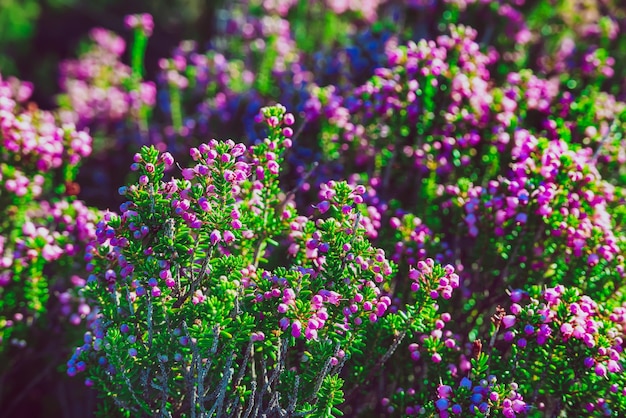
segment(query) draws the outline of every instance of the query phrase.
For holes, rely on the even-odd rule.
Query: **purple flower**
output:
[[[222,237],[220,231],[214,229],[210,235],[210,240],[212,245],[216,245],[218,243],[222,240]]]

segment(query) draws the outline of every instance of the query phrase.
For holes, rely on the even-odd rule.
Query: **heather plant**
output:
[[[88,316],[91,310],[90,305],[77,293],[84,283],[86,263],[82,261],[86,244],[95,238],[95,223],[99,213],[75,198],[79,187],[74,181],[80,161],[91,153],[91,137],[71,124],[60,124],[52,112],[44,111],[27,102],[32,92],[32,85],[13,78],[0,79],[0,209],[4,215],[0,223],[0,399],[8,414],[29,391],[20,393],[15,386],[21,375],[32,363],[45,365],[30,380],[36,382],[49,375],[66,355],[61,348],[73,344],[72,334],[77,338],[76,326]]]
[[[240,143],[211,141],[189,151],[196,164],[181,170],[182,177],[164,181],[163,174],[175,164],[171,156],[146,147],[136,157],[132,169],[141,173],[137,183],[119,191],[130,200],[121,206],[122,215],[108,214],[98,226],[98,241],[88,251],[91,274],[84,295],[96,301],[97,311],[83,344],[68,363],[69,375],[87,370],[85,383],[113,396],[112,402],[125,413],[166,415],[293,414],[329,416],[343,412],[357,415],[379,408],[389,414],[458,414],[514,416],[552,414],[584,410],[609,415],[620,408],[623,389],[622,289],[623,259],[620,249],[584,242],[585,251],[600,251],[604,263],[617,260],[618,265],[582,274],[568,254],[595,268],[602,260],[580,252],[567,235],[562,249],[548,240],[545,245],[563,253],[547,273],[526,260],[517,263],[521,278],[509,263],[511,273],[493,274],[503,267],[487,264],[510,256],[497,251],[503,240],[478,245],[494,245],[494,259],[481,261],[487,270],[459,271],[426,258],[426,251],[438,252],[437,259],[455,258],[449,246],[411,214],[391,221],[408,245],[396,247],[395,264],[369,242],[381,227],[376,210],[363,205],[367,187],[332,181],[321,186],[312,216],[300,216],[293,200],[295,191],[281,194],[278,178],[285,151],[291,146],[293,116],[279,106],[263,109],[261,119],[269,127],[267,138],[248,149]],[[504,220],[515,217],[517,226],[526,225],[519,214],[503,212]],[[488,214],[492,206],[474,202],[475,212]],[[491,183],[490,196],[499,201],[499,185]],[[528,234],[512,233],[520,245]],[[612,283],[614,287],[598,288],[593,283]],[[371,385],[375,381],[384,382],[379,392]],[[416,244],[415,252],[397,253]],[[497,282],[484,286],[491,273]],[[458,310],[459,297],[466,301],[464,309]],[[601,235],[611,245],[610,230]],[[491,237],[505,235],[490,230]],[[480,257],[463,254],[460,259]],[[563,176],[577,182],[577,176]]]
[[[389,66],[377,69],[373,78],[347,95],[331,87],[315,89],[309,109],[322,109],[308,114],[322,120],[321,148],[329,161],[339,160],[348,173],[355,172],[372,186],[368,201],[377,206],[396,231],[389,246],[394,249],[393,261],[412,263],[430,253],[441,262],[451,262],[458,266],[464,303],[450,305],[467,312],[462,321],[443,319],[435,333],[422,335],[409,353],[420,366],[414,381],[380,404],[391,413],[437,413],[442,416],[467,412],[484,415],[499,409],[505,417],[520,413],[555,414],[583,409],[611,415],[610,406],[618,401],[606,401],[603,393],[619,393],[622,367],[615,354],[622,351],[619,320],[611,319],[610,309],[623,303],[623,174],[619,167],[623,113],[622,104],[596,86],[588,89],[601,100],[595,108],[585,96],[574,99],[570,88],[536,76],[527,70],[509,74],[503,87],[497,87],[489,74],[497,56],[493,52],[481,53],[472,28],[452,26],[450,35],[388,50]],[[485,312],[507,302],[503,288],[539,291],[541,284],[568,290],[571,300],[584,294],[592,307],[599,301],[608,309],[602,313],[586,309],[585,313],[608,322],[595,322],[586,338],[579,330],[577,340],[586,339],[586,349],[561,347],[571,336],[566,326],[560,339],[548,339],[566,319],[550,327],[548,312],[524,329],[528,336],[537,336],[539,348],[528,345],[529,366],[521,366],[516,356],[510,364],[511,349],[498,344],[498,336],[484,319]],[[585,396],[578,397],[562,391],[561,373],[547,366],[557,351],[561,359],[583,351],[574,372],[565,382],[584,388]],[[440,379],[439,401],[425,395],[430,379]],[[607,375],[606,354],[613,347],[611,386],[598,385]],[[482,357],[468,348],[469,343],[480,346],[481,339],[490,341],[489,350]],[[451,388],[458,387],[469,395],[478,393],[472,403],[452,395]],[[449,371],[430,374],[432,364],[446,363]],[[590,121],[607,118],[601,135]],[[600,340],[604,343],[600,356],[594,351]],[[527,349],[526,338],[513,350]],[[485,364],[507,365],[497,371]],[[505,386],[493,386],[506,375]],[[551,106],[563,109],[555,115],[550,112]],[[524,372],[511,381],[517,368]],[[509,333],[503,338],[510,343],[514,335]],[[539,388],[532,382],[549,381]],[[507,317],[507,326],[512,326],[513,317]],[[446,322],[455,325],[446,333]],[[583,119],[582,109],[591,110]],[[486,379],[476,386],[474,379]],[[398,299],[407,298],[400,290]],[[592,334],[601,329],[602,336]]]
[[[365,188],[335,181],[322,188],[323,199],[316,206],[314,219],[299,215],[293,203],[293,192],[281,193],[278,178],[284,152],[291,147],[293,116],[279,106],[262,109],[261,118],[268,128],[267,138],[248,149],[241,143],[211,141],[189,151],[196,164],[181,171],[182,177],[164,181],[163,174],[175,164],[170,154],[144,147],[135,157],[133,168],[141,173],[137,183],[119,190],[129,200],[121,206],[121,215],[109,213],[97,227],[97,239],[88,252],[90,275],[84,291],[98,310],[84,341],[68,364],[68,375],[87,370],[86,384],[111,395],[111,401],[125,413],[166,416],[258,416],[262,414],[333,416],[341,413],[337,408],[343,401],[344,379],[338,375],[343,368],[349,370],[351,389],[367,383],[373,367],[378,369],[389,359],[410,323],[405,315],[386,314],[391,302],[382,287],[392,278],[393,268],[382,250],[372,247],[365,237],[358,208]],[[452,266],[433,272],[430,281],[453,274]],[[433,303],[425,303],[423,309],[436,309]],[[367,345],[373,338],[381,344]],[[423,326],[410,321],[411,328]]]
[[[143,81],[143,61],[147,40],[152,31],[153,24],[151,15],[132,15],[127,17],[127,26],[135,32],[133,47],[131,53],[131,67],[121,61],[127,44],[120,36],[101,28],[94,28],[90,33],[90,43],[77,60],[68,60],[61,63],[59,84],[64,93],[58,98],[62,118],[66,121],[75,123],[80,127],[90,127],[95,130],[112,130],[117,123],[132,119],[145,130],[150,107],[154,105],[156,91],[153,83]]]
[[[58,125],[52,113],[39,110],[33,105],[26,104],[32,90],[32,86],[12,78],[1,81],[2,107],[1,113],[2,127],[1,135],[2,151],[0,163],[1,199],[3,212],[8,215],[2,221],[1,249],[2,259],[2,346],[6,346],[16,329],[31,322],[44,312],[48,297],[48,283],[44,269],[47,264],[58,260],[72,271],[73,263],[72,256],[80,253],[80,244],[92,240],[94,215],[81,201],[73,201],[77,185],[73,183],[80,160],[91,153],[91,137],[85,132],[76,130],[73,125]],[[16,342],[23,344],[20,336],[16,335]],[[54,274],[62,274],[63,268]]]

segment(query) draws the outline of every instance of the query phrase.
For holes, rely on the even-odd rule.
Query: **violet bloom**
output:
[[[216,230],[214,230],[210,235],[210,240],[212,245],[215,245],[222,240],[222,237],[220,231]]]

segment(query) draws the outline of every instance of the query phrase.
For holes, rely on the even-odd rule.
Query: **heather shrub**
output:
[[[278,180],[283,154],[291,145],[293,117],[280,106],[262,108],[261,118],[268,128],[267,138],[248,149],[242,143],[211,141],[189,151],[196,164],[182,170],[182,178],[163,179],[163,173],[175,164],[170,154],[161,154],[153,148],[143,148],[132,167],[141,173],[137,183],[119,190],[129,200],[121,206],[121,215],[107,214],[97,229],[97,240],[88,251],[90,275],[83,294],[95,301],[98,310],[84,341],[68,364],[69,375],[87,370],[86,384],[112,395],[111,402],[132,415],[186,416],[283,415],[332,416],[340,413],[337,408],[343,401],[343,381],[338,372],[349,369],[350,389],[367,382],[373,368],[382,367],[407,331],[407,317],[386,313],[392,302],[383,289],[394,272],[383,251],[372,246],[365,237],[359,208],[365,188],[334,181],[321,188],[322,199],[316,206],[315,220],[300,215],[293,203],[293,193],[281,193]],[[429,281],[454,274],[452,266],[436,270]],[[422,307],[436,309],[433,300]],[[382,342],[369,347],[371,339]],[[281,248],[288,244],[288,254]]]
[[[19,375],[30,363],[42,361],[46,366],[40,376],[50,372],[62,362],[67,350],[76,340],[76,326],[90,314],[91,306],[77,291],[84,285],[86,263],[82,260],[86,244],[95,239],[95,224],[99,213],[75,198],[79,187],[74,181],[79,163],[91,152],[91,138],[87,132],[77,130],[73,124],[60,124],[53,113],[41,110],[28,101],[33,86],[13,78],[0,79],[0,207],[4,215],[0,223],[0,360],[0,398],[8,413],[14,407],[13,400],[21,398],[21,394],[14,391],[15,374]]]
[[[63,63],[59,113],[23,106],[28,86],[6,83],[7,142],[2,173],[11,216],[6,223],[3,300],[9,327],[2,336],[16,344],[47,312],[88,326],[64,368],[102,396],[100,415],[145,416],[621,416],[624,410],[624,249],[624,181],[626,104],[618,75],[623,68],[624,16],[614,2],[585,2],[584,13],[572,13],[571,2],[480,1],[249,1],[223,3],[217,9],[216,34],[207,45],[187,40],[160,61],[155,83],[145,74],[144,55],[153,27],[149,15],[131,15],[124,21],[134,36],[126,65],[122,38],[102,29],[94,29],[90,46],[78,59]],[[90,152],[91,140],[73,124],[94,134],[97,156],[78,179],[107,212],[97,214],[72,197],[78,161]],[[57,130],[49,146],[28,148],[31,124],[39,145]],[[115,198],[108,195],[105,181],[121,185]],[[97,167],[109,163],[108,176]]]

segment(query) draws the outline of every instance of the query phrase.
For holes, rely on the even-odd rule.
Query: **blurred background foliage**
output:
[[[155,21],[155,32],[147,52],[147,68],[155,70],[158,58],[168,56],[181,39],[196,39],[201,45],[211,39],[215,12],[223,4],[224,0],[73,0],[0,0],[0,73],[5,76],[14,75],[24,80],[32,81],[36,87],[33,99],[43,108],[55,107],[54,96],[58,91],[58,63],[62,60],[75,56],[80,43],[93,27],[102,27],[130,37],[130,33],[124,30],[123,16],[134,13],[151,13]]]

